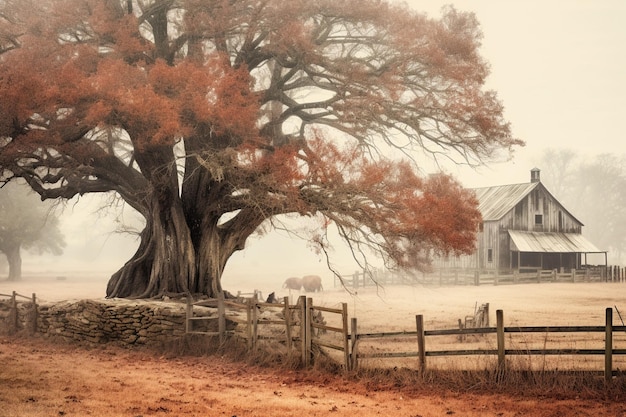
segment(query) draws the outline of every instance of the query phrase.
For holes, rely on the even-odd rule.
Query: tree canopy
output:
[[[473,165],[481,164],[502,150],[508,152],[523,143],[512,136],[496,93],[482,89],[489,67],[479,54],[481,31],[474,15],[447,8],[439,21],[380,0],[289,0],[27,0],[2,2],[0,37],[0,116],[0,166],[4,180],[21,176],[43,199],[68,198],[84,193],[114,192],[147,219],[136,254],[111,278],[106,292],[109,297],[151,297],[171,293],[217,294],[221,289],[221,275],[231,254],[243,248],[250,234],[279,215],[292,213],[317,219],[321,227],[309,239],[326,251],[325,230],[334,224],[359,260],[367,251],[383,258],[388,266],[426,268],[431,253],[470,252],[480,217],[474,196],[444,174],[423,177],[415,163],[415,152]]]
[[[12,183],[0,188],[0,253],[5,254],[9,269],[8,280],[13,281],[21,279],[21,249],[29,249],[40,254],[47,252],[57,255],[61,255],[65,246],[64,237],[59,227],[59,220],[53,211],[51,205],[40,201],[37,195],[24,186]]]

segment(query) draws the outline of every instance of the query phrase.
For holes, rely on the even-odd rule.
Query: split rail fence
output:
[[[417,358],[417,369],[423,373],[427,368],[427,357],[488,356],[497,358],[497,371],[505,372],[507,359],[515,355],[532,356],[579,355],[604,357],[604,368],[594,370],[603,374],[608,381],[618,372],[613,370],[613,358],[617,355],[626,355],[626,348],[614,348],[614,334],[620,334],[626,343],[626,326],[613,326],[613,308],[607,308],[605,314],[605,324],[601,326],[504,326],[504,315],[502,310],[496,310],[496,327],[488,327],[488,317],[483,318],[482,327],[461,326],[452,329],[430,330],[425,329],[423,315],[416,315],[416,331],[369,333],[359,333],[357,319],[352,317],[348,330],[347,303],[342,303],[342,308],[331,308],[314,305],[311,298],[300,296],[296,305],[290,305],[288,296],[279,304],[259,302],[256,297],[242,301],[225,300],[221,299],[194,301],[188,298],[187,311],[187,333],[216,336],[223,340],[230,335],[244,338],[251,349],[256,349],[263,340],[272,340],[284,345],[290,351],[297,349],[305,366],[310,365],[313,358],[314,346],[328,348],[341,352],[344,370],[355,370],[364,359]],[[585,333],[603,335],[603,344],[590,336],[590,342],[599,344],[593,348],[558,347],[552,348],[508,348],[505,335],[522,334],[540,334],[539,339],[547,335]],[[435,348],[429,349],[427,340],[440,336],[457,336],[459,346],[469,335],[495,335],[495,347],[487,338],[480,340],[485,346],[472,349],[437,349],[438,343],[432,343]],[[377,349],[362,349],[361,344],[366,340],[382,341]],[[209,314],[198,307],[217,309],[217,314]],[[408,342],[414,344],[415,349],[400,351]],[[260,328],[273,326],[273,332],[265,332]],[[196,328],[194,323],[206,323],[202,329]],[[331,326],[327,321],[332,315],[336,316]]]
[[[561,355],[599,355],[604,356],[604,366],[603,373],[605,378],[608,382],[618,372],[613,370],[613,359],[615,355],[626,355],[626,349],[622,348],[618,349],[614,348],[613,343],[615,333],[626,333],[626,326],[613,326],[613,308],[606,308],[605,326],[548,326],[504,327],[504,315],[502,310],[496,310],[496,327],[446,329],[438,330],[425,330],[423,315],[416,315],[416,331],[410,332],[358,333],[356,317],[351,319],[351,369],[357,369],[359,360],[375,358],[401,358],[416,357],[419,371],[423,373],[427,367],[427,358],[432,357],[490,355],[497,357],[497,370],[503,373],[506,369],[506,359],[511,356],[518,355],[530,356]],[[599,333],[604,335],[604,345],[592,349],[572,348],[507,349],[505,334],[536,333],[543,335],[561,333]],[[471,335],[496,334],[496,349],[487,348],[448,350],[428,350],[426,341],[432,337],[453,335],[461,338]],[[413,338],[417,350],[409,351],[393,351],[360,353],[359,348],[360,342],[367,339],[393,339],[398,340],[398,338]]]
[[[298,351],[305,366],[311,365],[316,350],[322,347],[339,352],[345,370],[356,370],[362,361],[375,358],[417,358],[417,368],[422,373],[427,370],[427,357],[491,356],[497,359],[497,371],[505,372],[508,358],[516,356],[554,356],[563,355],[604,357],[604,369],[596,369],[608,381],[620,371],[614,370],[614,357],[626,355],[626,329],[621,314],[617,311],[622,326],[613,326],[613,308],[606,308],[604,326],[504,326],[504,311],[496,310],[496,327],[488,327],[488,316],[483,323],[486,327],[468,327],[434,330],[425,329],[423,315],[417,315],[415,331],[368,333],[359,333],[357,319],[353,318],[349,321],[346,303],[341,303],[341,309],[314,305],[312,299],[301,295],[296,304],[289,304],[289,297],[285,297],[280,304],[260,302],[255,295],[250,299],[226,300],[222,298],[194,301],[188,297],[186,312],[186,332],[190,334],[201,334],[219,337],[222,342],[227,337],[240,337],[246,340],[250,349],[256,349],[265,341],[272,341],[284,345],[288,351]],[[29,297],[14,292],[10,294],[0,294],[0,300],[5,306],[3,319],[9,321],[9,328],[12,332],[25,328],[33,332],[37,332],[37,299],[34,293]],[[561,334],[572,335],[578,333],[597,335],[589,341],[596,344],[591,348],[563,347],[547,348],[509,348],[506,335],[524,334],[552,335]],[[460,341],[472,335],[495,335],[495,348],[492,339],[480,338],[483,347],[472,349],[437,349],[438,343],[432,343],[434,349],[429,349],[433,337],[456,336]],[[360,346],[367,340],[383,341],[377,351],[368,351]],[[401,351],[408,341],[415,349]],[[624,346],[614,347],[616,341]]]

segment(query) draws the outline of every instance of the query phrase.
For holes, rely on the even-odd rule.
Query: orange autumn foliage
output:
[[[144,216],[146,223],[136,255],[113,276],[106,294],[121,297],[149,297],[172,293],[198,293],[213,295],[221,290],[221,275],[231,254],[245,247],[246,239],[277,216],[294,213],[321,220],[322,230],[307,237],[326,254],[330,245],[322,238],[325,229],[334,225],[353,250],[382,257],[388,265],[426,269],[431,255],[470,252],[479,219],[474,198],[449,176],[435,175],[423,179],[410,157],[414,152],[477,166],[501,151],[509,151],[523,143],[512,136],[496,93],[483,90],[489,67],[478,54],[482,35],[475,15],[450,8],[437,20],[385,1],[320,0],[212,1],[199,0],[130,2],[118,0],[8,0],[0,4],[0,181],[21,177],[43,198],[68,198],[90,192],[113,192]],[[407,155],[402,161],[390,155]]]

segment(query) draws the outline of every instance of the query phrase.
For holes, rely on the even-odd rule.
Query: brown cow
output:
[[[321,277],[316,275],[310,275],[302,277],[302,286],[306,292],[321,292],[323,289],[322,284]]]
[[[286,279],[283,285],[283,288],[286,288],[290,290],[295,290],[300,291],[302,287],[302,278],[292,277],[287,279]]]

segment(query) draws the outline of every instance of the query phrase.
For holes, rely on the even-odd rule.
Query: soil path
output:
[[[109,347],[88,348],[57,344],[39,339],[2,337],[0,341],[0,416],[93,416],[124,417],[171,416],[264,416],[284,417],[289,416],[403,416],[407,417],[456,416],[496,416],[501,417],[524,416],[609,416],[613,417],[626,416],[626,403],[587,400],[519,397],[515,396],[418,392],[407,387],[383,387],[311,371],[301,372],[259,368],[217,357],[187,357],[169,358],[149,352]]]

